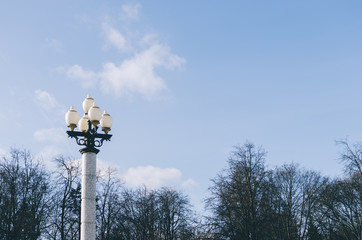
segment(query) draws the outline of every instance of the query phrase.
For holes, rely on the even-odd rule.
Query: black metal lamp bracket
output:
[[[73,138],[75,138],[77,144],[83,146],[84,146],[88,149],[95,149],[96,146],[98,148],[102,146],[104,141],[110,141],[111,136],[113,135],[107,134],[101,134],[97,133],[98,127],[99,126],[93,126],[90,121],[89,119],[88,122],[88,130],[85,132],[71,131],[67,131],[68,137]]]

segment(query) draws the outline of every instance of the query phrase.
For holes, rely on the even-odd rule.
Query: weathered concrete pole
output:
[[[99,150],[94,148],[85,148],[80,150],[82,154],[82,179],[81,202],[81,240],[96,240],[96,155]]]

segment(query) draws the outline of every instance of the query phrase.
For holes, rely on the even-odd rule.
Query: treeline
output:
[[[261,148],[256,148],[251,142],[235,148],[228,162],[228,167],[212,180],[213,184],[210,188],[211,196],[207,201],[208,208],[213,214],[208,220],[209,225],[213,227],[211,231],[215,239],[242,239],[259,240],[263,239],[296,240],[333,240],[338,239],[361,240],[362,228],[362,174],[361,170],[362,164],[362,147],[358,145],[351,148],[347,142],[341,141],[345,151],[341,154],[341,160],[345,163],[346,177],[342,179],[332,179],[322,176],[318,172],[301,169],[295,164],[286,164],[274,170],[265,169],[265,151]]]
[[[358,145],[350,146],[346,141],[342,141],[343,150],[341,157],[346,173],[344,178],[334,179],[326,177],[315,171],[305,170],[294,164],[286,164],[274,169],[267,169],[265,162],[266,154],[265,150],[250,143],[235,147],[228,160],[228,165],[211,182],[209,198],[205,200],[205,212],[204,216],[194,212],[187,196],[180,192],[170,188],[151,190],[144,187],[137,189],[126,189],[114,171],[110,169],[99,172],[97,182],[97,240],[175,240],[188,239],[273,240],[337,240],[341,239],[361,240],[362,230],[362,146]],[[80,229],[81,174],[80,162],[62,157],[56,158],[57,168],[51,173],[25,150],[13,149],[9,155],[2,158],[0,162],[0,240],[11,240],[52,239],[71,240],[79,239]]]
[[[37,239],[70,240],[80,239],[81,175],[80,162],[60,157],[56,158],[57,166],[56,170],[51,173],[46,171],[44,167],[25,150],[12,149],[9,157],[4,157],[0,163],[0,239],[13,240],[33,240]],[[196,221],[187,196],[175,190],[168,188],[163,188],[156,190],[149,190],[145,188],[134,190],[126,189],[111,169],[98,173],[97,184],[97,239],[108,240],[115,239],[148,239],[192,239],[195,232]]]

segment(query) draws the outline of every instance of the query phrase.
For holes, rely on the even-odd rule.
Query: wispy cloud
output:
[[[66,74],[68,77],[74,79],[79,80],[83,88],[86,88],[93,87],[96,85],[97,81],[97,74],[92,71],[88,70],[84,70],[81,66],[77,65],[73,65],[73,66],[67,69]]]
[[[62,154],[62,150],[56,146],[52,145],[48,145],[41,149],[35,156],[38,159],[49,169],[54,170],[56,167],[56,163],[57,162],[53,161],[55,157],[57,157]]]
[[[157,44],[135,55],[133,58],[125,60],[118,66],[111,62],[104,64],[103,69],[99,74],[102,90],[107,93],[112,93],[117,96],[125,95],[129,95],[133,93],[139,93],[148,97],[153,95],[166,88],[165,82],[160,76],[156,74],[155,69],[161,67],[172,69],[181,66],[185,60],[171,53],[169,46]]]
[[[48,111],[53,109],[56,107],[57,103],[55,99],[51,94],[46,91],[40,90],[36,90],[35,93],[35,100],[38,105],[44,109]]]
[[[183,181],[181,185],[183,188],[187,188],[197,186],[197,184],[195,180],[191,178],[186,179],[188,180]]]
[[[141,8],[141,5],[137,3],[135,4],[124,4],[122,7],[121,18],[124,19],[129,19],[133,20],[138,19],[139,15],[139,12]]]
[[[57,53],[62,52],[63,46],[62,42],[56,39],[52,38],[46,38],[46,46],[51,49],[55,52]]]
[[[46,129],[42,129],[35,131],[33,135],[35,140],[40,141],[44,141],[58,143],[64,141],[66,137],[65,137],[66,135],[63,128],[48,128]]]
[[[103,70],[97,73],[89,70],[84,70],[80,65],[75,65],[69,68],[66,73],[69,78],[78,79],[84,88],[95,87],[99,83],[103,92],[113,94],[118,97],[123,96],[128,96],[137,93],[147,97],[151,97],[163,90],[167,88],[163,78],[156,73],[156,68],[164,68],[170,70],[181,67],[186,60],[172,53],[169,46],[160,44],[154,44],[147,49],[139,53],[135,54],[132,58],[124,60],[121,64],[117,65],[112,62],[108,62],[103,65]]]
[[[9,154],[10,153],[6,150],[0,147],[0,158],[3,157],[7,157]]]
[[[149,188],[153,189],[172,184],[176,184],[180,182],[182,176],[181,171],[175,168],[161,168],[153,166],[139,166],[134,168],[129,168],[125,174],[122,177],[125,181],[126,184],[132,187],[138,187],[144,185]]]
[[[119,29],[114,27],[107,20],[102,26],[103,35],[108,46],[113,47],[129,55],[120,62],[109,61],[104,63],[101,71],[85,70],[81,65],[76,64],[65,70],[67,77],[79,80],[83,88],[98,87],[105,93],[112,94],[117,97],[126,96],[130,96],[137,94],[149,98],[157,95],[163,90],[167,89],[167,85],[165,81],[157,72],[158,69],[162,69],[173,70],[182,66],[187,60],[173,53],[168,45],[162,42],[158,39],[157,34],[151,33],[140,34],[140,32],[123,34]],[[132,4],[130,5],[123,5],[121,15],[130,19],[135,19],[139,17],[140,4]]]
[[[103,160],[104,159],[97,158],[97,168],[98,170],[103,172],[109,170],[107,169],[112,169],[116,172],[118,172],[119,168],[119,166]]]
[[[126,40],[124,36],[116,29],[107,24],[103,24],[103,29],[107,43],[115,47],[120,50],[125,50],[126,44]]]
[[[113,94],[118,97],[126,95],[127,96],[137,93],[147,97],[153,96],[167,88],[163,78],[156,73],[156,68],[164,68],[170,70],[181,67],[186,60],[172,53],[169,46],[160,44],[155,44],[140,53],[135,54],[132,58],[124,60],[121,64],[117,65],[112,62],[108,62],[103,65],[103,70],[97,73],[89,70],[84,70],[80,65],[74,65],[67,70],[67,76],[70,78],[78,79],[84,88],[94,87],[99,83],[103,92]]]

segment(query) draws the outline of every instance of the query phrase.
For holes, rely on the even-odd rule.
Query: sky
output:
[[[13,147],[27,148],[49,167],[54,166],[53,158],[60,154],[76,159],[81,157],[74,139],[67,138],[64,116],[71,105],[83,116],[82,101],[90,93],[102,110],[107,110],[113,119],[112,141],[104,143],[98,156],[98,168],[110,166],[117,169],[126,186],[135,187],[145,185],[150,189],[165,186],[175,187],[190,196],[191,202],[196,208],[201,209],[212,179],[225,168],[233,146],[241,145],[248,141],[267,150],[266,164],[269,169],[288,163],[298,163],[302,168],[316,170],[329,177],[342,177],[342,166],[337,157],[342,148],[336,144],[337,140],[348,138],[351,143],[362,141],[362,1],[205,1],[128,1],[116,0],[94,1],[3,1],[0,10],[0,80],[1,92],[0,119],[3,126],[0,144],[0,154],[5,155]]]

